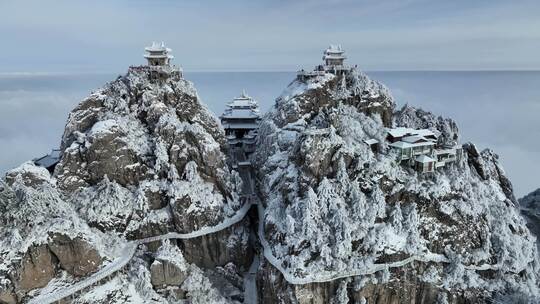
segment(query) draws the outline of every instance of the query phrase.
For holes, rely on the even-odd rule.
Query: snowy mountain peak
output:
[[[283,92],[276,100],[275,111],[279,112],[280,118],[278,122],[280,126],[289,123],[297,122],[301,119],[309,120],[313,118],[312,114],[319,113],[336,108],[340,105],[348,105],[363,113],[370,114],[378,113],[385,125],[390,126],[395,103],[388,89],[383,85],[376,81],[371,80],[368,76],[354,68],[350,68],[339,73],[321,68],[311,72],[300,71],[297,77]]]
[[[255,158],[265,210],[262,220],[268,247],[264,255],[271,261],[263,272],[269,279],[279,273],[289,282],[300,284],[323,282],[327,292],[336,292],[336,285],[352,288],[355,298],[370,302],[385,294],[390,302],[427,296],[422,303],[433,303],[440,298],[464,301],[481,302],[499,293],[538,298],[538,257],[534,239],[514,205],[512,186],[498,162],[498,157],[490,150],[478,152],[473,145],[465,145],[463,156],[454,163],[437,169],[428,174],[418,173],[397,161],[394,151],[390,149],[386,131],[391,126],[431,130],[438,135],[438,146],[454,146],[458,144],[459,134],[456,122],[407,105],[394,113],[394,101],[386,87],[372,80],[356,68],[337,73],[319,69],[314,72],[299,72],[298,77],[288,86],[261,123],[258,150]],[[298,300],[303,292],[284,284],[272,296],[278,297],[293,293]],[[307,293],[320,293],[313,285],[304,285]],[[424,284],[423,289],[409,290],[410,285]],[[371,149],[370,142],[379,143],[378,149]]]
[[[238,224],[230,232],[225,228],[240,221],[247,210],[241,201],[239,191],[241,184],[240,176],[227,165],[224,133],[217,118],[200,101],[193,84],[183,78],[181,71],[171,66],[139,66],[130,68],[126,74],[107,84],[86,98],[69,114],[61,144],[61,159],[52,173],[29,162],[7,173],[0,192],[0,236],[0,279],[1,285],[0,302],[26,301],[32,289],[44,288],[42,294],[46,294],[63,283],[76,281],[80,276],[90,280],[93,273],[115,271],[117,266],[130,261],[138,240],[166,235],[177,238],[201,236],[190,244],[205,242],[217,251],[230,250],[218,257],[202,256],[194,252],[183,251],[190,261],[198,260],[219,266],[222,260],[233,261],[232,252],[246,247],[243,238],[228,240],[231,234],[242,236],[246,231],[241,230],[244,224]],[[207,280],[197,267],[187,272],[184,265],[180,265],[188,280]],[[207,227],[221,227],[223,239],[203,236],[213,231]],[[197,281],[186,289],[198,293]],[[156,292],[150,292],[149,298],[156,298]],[[142,296],[130,291],[129,296]]]

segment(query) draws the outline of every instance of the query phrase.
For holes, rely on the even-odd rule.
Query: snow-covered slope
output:
[[[29,162],[9,172],[0,184],[0,303],[16,303],[33,297],[44,287],[43,293],[86,278],[124,254],[122,250],[129,241],[175,232],[184,235],[197,231],[205,231],[205,227],[229,227],[216,233],[185,240],[174,241],[174,245],[185,248],[185,257],[191,262],[195,261],[209,269],[232,262],[242,267],[242,261],[251,255],[246,241],[249,235],[247,220],[237,221],[238,213],[246,214],[247,209],[239,194],[242,184],[238,173],[228,167],[224,133],[217,119],[200,101],[192,84],[183,78],[180,71],[170,68],[130,67],[127,74],[107,84],[82,101],[69,115],[61,145],[62,157],[53,174]],[[136,276],[143,278],[152,272],[145,260],[146,269],[138,269],[135,261],[130,261],[128,275],[113,276],[113,282],[102,288],[131,297],[138,297],[145,287]],[[194,302],[204,303],[207,299],[224,297],[205,294],[211,289],[204,269],[194,268],[186,280],[177,284],[182,293],[175,298],[189,298]],[[91,294],[80,298],[81,303],[116,303]],[[135,259],[145,259],[148,252],[157,249],[156,244],[149,244],[147,251],[136,254]],[[234,219],[235,225],[228,226],[229,219]]]
[[[63,157],[55,172],[59,188],[70,192],[70,197],[86,219],[95,226],[105,229],[127,230],[132,234],[138,234],[141,226],[164,218],[160,215],[149,211],[170,207],[172,217],[168,219],[174,231],[185,233],[204,226],[211,226],[234,214],[241,206],[238,193],[240,179],[237,173],[228,170],[225,161],[224,133],[217,120],[199,100],[193,85],[176,73],[165,74],[163,79],[151,80],[152,70],[147,67],[130,68],[128,74],[110,83],[87,98],[73,110],[69,117],[62,141]]]
[[[394,101],[385,87],[353,69],[343,76],[328,73],[304,81],[296,80],[291,83],[261,123],[259,147],[255,160],[258,168],[259,184],[265,206],[264,233],[275,261],[288,282],[329,282],[325,284],[288,285],[275,288],[275,296],[303,301],[310,297],[329,302],[329,295],[336,293],[340,284],[353,289],[356,300],[370,303],[383,294],[389,302],[424,297],[419,303],[430,303],[438,298],[478,301],[499,294],[524,294],[538,300],[538,261],[534,239],[515,205],[511,186],[498,162],[498,156],[489,150],[478,152],[472,143],[465,146],[465,155],[459,162],[437,170],[434,174],[422,175],[395,162],[395,157],[385,143],[385,128],[391,125],[433,129],[441,133],[440,140],[446,143],[456,142],[459,138],[456,124],[451,120],[439,118],[428,112],[408,107],[394,113]],[[267,264],[262,284],[277,284],[276,271]],[[363,141],[368,139],[376,139],[381,142],[380,153],[375,153]],[[352,276],[335,282],[331,279]]]

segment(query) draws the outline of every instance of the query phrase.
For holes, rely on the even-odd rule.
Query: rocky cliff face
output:
[[[7,183],[2,183],[0,190],[0,203],[2,211],[0,218],[1,224],[1,258],[0,275],[3,287],[9,291],[11,299],[20,299],[27,295],[29,291],[46,285],[62,271],[72,277],[81,277],[96,271],[102,263],[104,257],[111,254],[110,248],[106,248],[100,240],[103,236],[93,231],[84,220],[80,218],[73,206],[65,201],[62,194],[57,188],[55,182],[46,169],[35,167],[32,163],[27,163],[8,173],[6,179]]]
[[[170,72],[165,79],[153,79],[152,70],[142,67],[130,69],[128,74],[112,82],[86,99],[70,114],[62,140],[63,156],[54,173],[60,189],[72,193],[71,197],[91,224],[103,230],[113,229],[135,233],[157,217],[164,207],[171,212],[171,223],[174,231],[189,232],[205,226],[215,225],[234,213],[240,206],[237,188],[240,182],[238,175],[227,168],[225,161],[226,150],[223,131],[215,117],[199,102],[196,92],[191,83],[181,77],[179,73]],[[101,204],[107,199],[106,209]]]
[[[129,241],[171,232],[188,233],[225,222],[242,207],[238,190],[242,186],[238,173],[227,166],[224,133],[217,119],[200,101],[192,84],[183,78],[180,72],[171,68],[158,69],[143,66],[130,68],[127,74],[109,83],[86,98],[70,113],[61,144],[62,158],[52,175],[46,170],[27,163],[9,172],[0,187],[0,287],[0,303],[14,303],[23,301],[39,293],[43,294],[82,279],[111,263],[126,252],[124,248]],[[92,290],[82,295],[78,303],[115,303],[115,297],[126,297],[136,301],[162,303],[187,297],[195,303],[215,298],[223,302],[231,300],[213,288],[205,271],[216,271],[228,265],[230,272],[241,272],[251,255],[248,243],[249,223],[247,219],[215,235],[209,235],[185,241],[172,241],[164,250],[158,242],[146,246],[138,252],[125,273],[117,276],[106,288],[109,292]],[[177,254],[180,247],[186,249],[180,266],[163,257],[166,251]],[[162,290],[166,284],[177,287],[173,294]]]
[[[255,158],[258,169],[262,199],[266,207],[264,215],[264,234],[275,263],[265,263],[258,278],[263,291],[269,291],[263,299],[266,304],[278,298],[287,303],[433,303],[470,303],[487,302],[504,294],[512,297],[526,295],[531,299],[538,299],[538,259],[533,237],[516,207],[511,185],[498,162],[498,156],[490,150],[479,152],[473,144],[468,144],[460,161],[425,176],[395,163],[394,156],[385,143],[385,128],[389,125],[431,129],[440,135],[441,144],[455,144],[459,137],[457,125],[452,121],[409,106],[394,113],[394,102],[386,89],[362,74],[353,71],[345,76],[327,74],[303,82],[295,81],[284,92],[261,124],[258,151]],[[381,144],[380,153],[375,153],[363,141],[368,139],[377,139]]]

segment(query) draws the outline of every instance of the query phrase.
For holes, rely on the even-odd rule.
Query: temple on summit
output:
[[[143,71],[147,72],[151,81],[156,82],[163,81],[172,77],[183,77],[183,72],[181,67],[172,64],[171,60],[175,57],[171,55],[172,50],[166,47],[164,42],[159,43],[153,42],[151,46],[145,48],[145,52],[144,57],[147,61],[147,65],[135,66],[131,66],[129,70],[136,71]]]
[[[175,57],[170,54],[172,50],[169,48],[165,47],[164,41],[160,43],[152,42],[152,46],[144,48],[147,53],[143,56],[148,60],[148,66],[166,66],[170,64],[170,61]]]
[[[345,51],[343,49],[341,45],[330,45],[323,53],[323,64],[317,65],[313,71],[307,71],[303,69],[297,72],[297,80],[304,81],[310,78],[318,76],[322,76],[327,73],[331,73],[336,75],[340,75],[345,73],[351,70],[351,67],[347,66],[344,62],[347,57],[344,55]]]
[[[344,54],[345,51],[342,49],[341,45],[330,45],[324,52],[323,59],[325,63],[326,67],[340,67],[344,66],[344,59],[345,61],[346,57]]]

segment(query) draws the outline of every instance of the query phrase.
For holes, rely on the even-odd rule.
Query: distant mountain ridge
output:
[[[540,188],[536,190],[519,199],[519,201],[521,208],[521,212],[527,220],[527,225],[531,231],[537,238],[537,243],[540,247]]]

